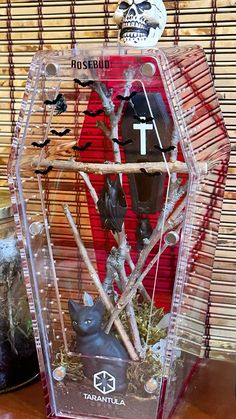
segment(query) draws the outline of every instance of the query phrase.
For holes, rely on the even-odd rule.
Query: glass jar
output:
[[[29,310],[25,286],[22,273],[20,254],[17,243],[14,220],[12,213],[9,193],[1,190],[0,195],[0,393],[12,390],[24,385],[37,377],[38,373],[38,365],[31,318]]]

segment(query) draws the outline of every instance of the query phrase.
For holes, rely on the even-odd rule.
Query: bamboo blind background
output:
[[[211,347],[210,356],[225,357],[235,356],[236,350],[236,236],[236,143],[236,110],[235,106],[236,90],[235,72],[236,74],[236,51],[235,46],[236,28],[235,24],[236,14],[235,0],[165,1],[168,14],[168,23],[160,44],[164,45],[179,44],[199,44],[204,47],[212,73],[232,145],[231,163],[229,169],[222,216],[220,234],[214,268],[214,279],[212,285],[207,334],[208,345]],[[55,49],[73,46],[77,39],[78,43],[99,42],[106,40],[116,41],[116,28],[112,20],[112,15],[118,1],[110,0],[0,0],[0,183],[1,187],[6,188],[6,168],[11,143],[27,77],[28,69],[33,54],[39,49]]]

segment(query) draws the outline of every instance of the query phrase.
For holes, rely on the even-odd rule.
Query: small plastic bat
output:
[[[74,80],[75,84],[76,83],[83,87],[89,86],[93,84],[94,82],[93,80],[89,80],[84,82],[76,78]]]
[[[51,100],[53,101],[49,100],[45,100],[44,103],[46,105],[56,105],[63,97],[63,95],[62,94],[58,94],[56,98],[57,99]]]
[[[59,132],[58,131],[54,129],[50,130],[50,132],[54,135],[61,137],[67,135],[71,130],[67,128],[63,131]]]
[[[132,140],[120,141],[118,139],[114,138],[112,138],[112,140],[115,144],[116,143],[121,146],[125,146],[132,143],[133,142]]]
[[[146,116],[139,117],[138,115],[134,115],[133,118],[137,120],[141,123],[145,123],[153,121],[154,118],[152,117],[144,117]]]
[[[128,96],[118,95],[115,97],[120,100],[123,100],[128,101],[134,97],[138,92],[134,91]]]
[[[39,148],[43,148],[51,142],[49,141],[51,140],[47,139],[45,141],[41,143],[33,142],[30,144],[32,145]]]
[[[40,169],[35,170],[35,174],[47,175],[53,168],[53,166],[48,166],[48,168],[44,170],[38,170]]]
[[[94,117],[98,116],[103,113],[104,113],[104,110],[102,109],[98,109],[98,110],[93,112],[91,111],[85,110],[87,111],[83,111],[84,114],[89,116]]]
[[[170,146],[166,148],[162,148],[158,145],[154,145],[155,148],[159,151],[165,153],[169,152],[175,149],[177,147],[173,146]]]
[[[142,168],[139,170],[146,175],[150,177],[156,176],[160,176],[162,174],[160,172],[150,173],[147,172],[146,169]]]
[[[102,191],[97,203],[98,209],[100,214],[101,222],[102,226],[105,231],[112,231],[113,233],[122,231],[122,227],[127,209],[127,205],[124,192],[120,182],[120,178],[118,174],[114,181],[108,176],[106,177],[104,189]]]
[[[86,144],[82,146],[78,146],[74,145],[72,148],[73,150],[78,151],[84,151],[89,148],[92,144],[92,142],[86,142]]]

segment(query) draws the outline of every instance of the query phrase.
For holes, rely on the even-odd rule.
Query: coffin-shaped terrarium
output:
[[[35,54],[31,67],[14,140],[9,168],[9,179],[22,258],[46,398],[48,417],[69,418],[91,417],[134,419],[152,419],[170,416],[200,357],[205,356],[206,344],[204,338],[208,315],[208,301],[229,153],[229,144],[205,55],[200,47],[184,48],[168,48],[146,51],[91,47]]]

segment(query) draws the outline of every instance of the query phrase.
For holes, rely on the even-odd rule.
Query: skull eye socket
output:
[[[143,1],[142,3],[138,4],[138,8],[141,10],[150,10],[151,8],[151,4],[147,1]]]
[[[128,7],[129,9],[129,4],[127,2],[123,1],[119,4],[119,9],[126,10]]]

